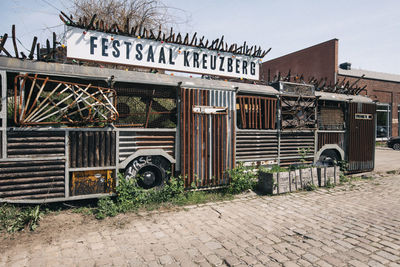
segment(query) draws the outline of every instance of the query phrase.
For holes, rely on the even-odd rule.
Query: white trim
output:
[[[128,157],[122,162],[117,165],[119,169],[124,169],[131,161],[140,156],[162,156],[167,159],[170,163],[176,163],[176,160],[169,155],[168,153],[161,149],[142,149],[140,150],[139,150]]]
[[[341,160],[344,160],[345,158],[345,154],[342,148],[341,148],[336,144],[327,144],[323,146],[322,146],[320,150],[315,154],[314,159],[314,163],[315,163],[319,160],[320,156],[324,151],[329,149],[336,150],[338,151],[341,157]]]

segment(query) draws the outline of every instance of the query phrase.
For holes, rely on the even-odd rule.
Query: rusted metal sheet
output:
[[[341,148],[344,150],[345,148],[345,134],[340,132],[318,132],[318,150],[322,148],[324,145],[329,144],[336,144]]]
[[[348,113],[348,152],[349,172],[357,172],[373,170],[374,166],[375,133],[375,124],[376,106],[375,104],[355,103],[350,103]],[[355,116],[360,114],[373,115],[371,116]]]
[[[31,131],[33,130],[25,131],[12,131],[8,130],[7,133],[7,153],[8,157],[12,158],[23,157],[61,157],[65,155],[65,133],[62,131]]]
[[[89,167],[93,167],[114,166],[116,161],[115,162],[116,146],[116,133],[111,131],[71,131],[69,134],[69,147],[70,153],[69,158],[71,168]]]
[[[278,156],[278,136],[277,132],[271,132],[252,130],[238,130],[236,133],[236,161],[255,161],[276,160]]]
[[[113,170],[98,170],[96,171],[80,171],[72,173],[71,182],[71,196],[72,196],[101,193],[109,193],[113,191],[115,180],[114,182],[113,176],[114,178]]]
[[[0,162],[0,198],[17,199],[42,199],[49,198],[64,197],[64,184],[65,160],[46,160],[44,161],[14,161]]]
[[[233,123],[235,114],[235,100],[234,92],[230,91],[208,90],[188,89],[182,88],[180,93],[181,97],[181,120],[180,124],[181,132],[181,172],[185,179],[185,186],[189,186],[194,182],[197,186],[202,187],[217,186],[226,184],[229,182],[226,175],[226,170],[231,169],[234,164],[234,149],[235,128]],[[226,107],[227,112],[212,114],[197,113],[193,112],[193,106]]]
[[[292,132],[287,131],[285,132],[281,132],[280,141],[280,165],[286,165],[302,163],[302,160],[305,160],[307,162],[312,162],[314,155],[315,138],[314,132]]]
[[[165,131],[157,129],[157,131],[131,131],[120,131],[119,136],[119,161],[122,162],[128,157],[136,152],[141,149],[161,149],[173,157],[175,156],[175,131]]]

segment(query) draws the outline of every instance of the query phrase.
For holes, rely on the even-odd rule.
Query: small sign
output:
[[[200,48],[164,42],[112,34],[108,33],[93,31],[85,31],[84,29],[68,26],[66,35],[67,51],[67,57],[71,58],[102,62],[168,70],[219,76],[241,78],[255,80],[259,80],[259,58],[229,53],[210,50],[206,48]]]
[[[364,114],[356,113],[355,115],[355,119],[366,120],[372,120],[373,118],[372,114]]]
[[[206,114],[227,114],[227,109],[226,107],[222,107],[206,106],[193,106],[193,113]]]

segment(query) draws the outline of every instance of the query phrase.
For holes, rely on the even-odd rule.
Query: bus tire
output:
[[[340,157],[336,151],[337,150],[330,149],[328,149],[324,151],[323,152],[320,156],[318,161],[319,165],[326,166],[334,166],[340,159]]]
[[[168,178],[168,174],[171,166],[170,162],[161,156],[140,156],[129,163],[125,169],[125,179],[136,179],[139,186],[145,189],[155,188],[159,188],[163,186]]]

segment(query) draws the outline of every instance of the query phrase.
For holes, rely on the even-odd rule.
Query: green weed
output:
[[[19,207],[15,205],[9,204],[0,204],[0,231],[15,232],[22,230],[26,228],[30,229],[31,231],[35,230],[38,225],[43,213],[40,209],[40,206],[35,206]]]
[[[253,171],[253,168],[249,167],[245,167],[241,162],[237,167],[233,169],[228,171],[227,174],[230,178],[230,182],[227,188],[226,187],[226,192],[230,194],[237,194],[245,191],[250,189],[254,189],[257,183],[258,179],[258,173],[257,171]]]

